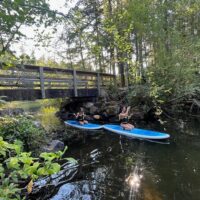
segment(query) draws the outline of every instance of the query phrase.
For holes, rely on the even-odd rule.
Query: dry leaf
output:
[[[29,195],[32,191],[33,187],[33,180],[32,180],[28,183],[27,188],[28,193]]]

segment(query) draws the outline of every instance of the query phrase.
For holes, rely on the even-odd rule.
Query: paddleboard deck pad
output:
[[[90,123],[82,125],[77,121],[75,120],[69,120],[65,121],[65,124],[69,126],[81,129],[88,130],[95,130],[103,128],[103,125],[96,124]]]
[[[169,134],[153,131],[142,129],[135,128],[131,130],[125,130],[119,125],[104,125],[104,129],[105,129],[112,132],[123,135],[130,137],[136,138],[151,139],[158,139],[158,140],[162,139],[166,139],[170,137],[170,135]]]

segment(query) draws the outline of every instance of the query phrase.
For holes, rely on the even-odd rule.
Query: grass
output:
[[[2,109],[8,109],[6,110],[20,108],[24,110],[27,113],[32,113],[34,117],[38,120],[46,131],[46,132],[50,133],[60,129],[61,125],[61,123],[59,119],[55,115],[58,110],[59,112],[59,108],[62,101],[62,99],[42,99],[44,100],[28,101],[17,101],[7,102],[7,103],[2,105],[1,108]]]
[[[41,100],[36,100],[38,101],[17,101],[9,102],[2,106],[2,109],[8,109],[21,108],[25,111],[35,112],[39,110],[42,106],[42,102],[39,101]]]
[[[0,107],[3,109],[7,109],[22,108],[24,111],[29,112],[35,112],[39,111],[42,107],[46,107],[50,106],[59,107],[60,103],[61,103],[61,99],[43,99],[45,100],[28,101],[16,101],[8,102]]]

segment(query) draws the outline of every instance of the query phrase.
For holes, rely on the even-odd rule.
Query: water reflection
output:
[[[194,136],[181,134],[171,125],[174,128],[167,131],[173,136],[170,140],[171,144],[167,145],[152,143],[145,141],[131,140],[109,133],[96,132],[95,135],[87,138],[77,147],[69,147],[69,155],[77,159],[82,167],[78,166],[70,170],[68,165],[61,172],[50,179],[46,179],[40,182],[40,186],[44,187],[43,194],[40,190],[40,197],[31,199],[49,199],[56,200],[67,199],[72,200],[77,199],[92,199],[96,200],[113,199],[122,200],[126,199],[137,200],[169,200],[174,199],[189,200],[197,200],[200,195],[199,184],[200,186],[200,162],[199,158],[200,144],[200,137],[196,135]],[[200,130],[199,125],[196,129]]]
[[[143,168],[141,167],[141,163],[137,162],[136,163],[136,164],[133,170],[125,180],[125,181],[128,185],[130,189],[129,196],[129,200],[133,200],[137,198],[137,193],[138,193],[141,186],[141,182],[143,177]]]
[[[59,189],[59,190],[55,196],[54,196],[49,200],[79,200],[77,199],[86,200],[90,200],[94,199],[94,195],[90,193],[91,190],[89,181],[79,181],[81,182],[70,183],[62,185]]]

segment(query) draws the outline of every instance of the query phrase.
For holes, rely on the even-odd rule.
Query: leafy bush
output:
[[[137,84],[139,85],[135,85],[129,88],[129,91],[127,95],[128,102],[131,106],[135,106],[142,107],[144,111],[147,111],[153,105],[152,101],[153,101],[152,97],[150,95],[149,86],[147,85],[143,85]]]
[[[120,87],[116,84],[117,85],[113,84],[109,84],[111,85],[108,85],[106,89],[109,101],[110,100],[125,102],[126,101],[126,97],[127,91],[122,88],[118,88]]]
[[[33,120],[28,118],[24,116],[19,116],[15,118],[6,116],[8,117],[6,117],[0,118],[0,136],[2,136],[6,141],[13,142],[17,139],[23,142],[25,150],[29,151],[30,150],[37,150],[40,148],[41,144],[43,144],[45,140],[45,132],[43,128],[37,126],[33,121]]]
[[[62,103],[62,99],[61,98],[57,98],[55,99],[46,99],[40,100],[41,105],[47,107],[52,107],[50,106],[54,107],[58,107],[56,108],[60,107],[61,103]]]
[[[45,107],[40,110],[39,115],[40,116],[38,116],[42,125],[47,132],[50,132],[54,131],[59,130],[59,129],[61,125],[60,120],[55,116],[57,115],[55,115],[58,110],[56,110],[58,109],[52,106],[47,106],[49,107]]]
[[[32,192],[33,181],[37,179],[41,176],[51,175],[60,171],[61,166],[56,162],[60,159],[67,149],[67,146],[63,152],[59,151],[55,153],[41,153],[38,159],[31,156],[31,153],[25,152],[22,151],[22,143],[17,141],[13,143],[9,143],[5,141],[0,136],[0,178],[1,176],[0,183],[0,199],[7,200],[21,199],[22,195],[22,188],[21,183],[26,184],[28,193]],[[66,159],[71,162],[75,162],[75,160],[71,158]]]

